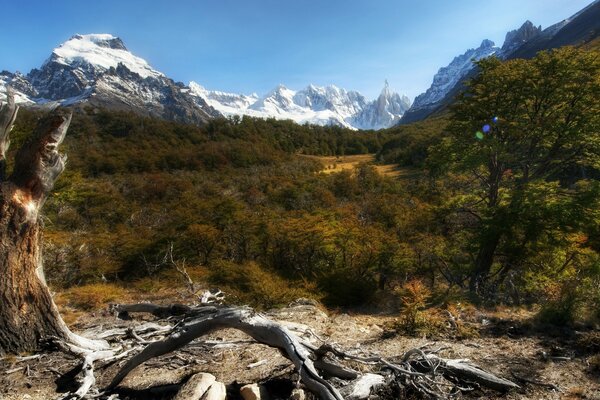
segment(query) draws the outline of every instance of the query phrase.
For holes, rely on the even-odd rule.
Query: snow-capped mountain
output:
[[[477,48],[468,50],[460,56],[455,57],[448,66],[440,68],[434,76],[432,85],[423,93],[416,97],[410,111],[417,111],[423,108],[428,108],[445,98],[449,91],[459,83],[474,67],[473,61],[476,61],[496,53],[500,50],[492,41],[487,39],[482,41],[481,45]]]
[[[572,16],[543,30],[540,26],[536,27],[532,22],[526,21],[520,28],[508,32],[501,48],[496,48],[490,40],[484,40],[479,48],[469,50],[460,56],[456,57],[448,66],[441,68],[434,77],[433,82],[426,92],[416,97],[412,107],[402,116],[401,123],[408,123],[424,119],[436,111],[444,108],[460,90],[464,81],[475,72],[473,61],[488,57],[493,54],[501,59],[524,58],[531,58],[540,50],[555,48],[566,45],[575,45],[591,40],[600,34],[600,0],[596,0]]]
[[[34,93],[35,91],[26,77],[19,73],[11,73],[7,71],[2,71],[0,74],[0,101],[6,101],[6,86],[10,85],[15,96],[15,100],[18,104],[29,105],[35,104],[35,102],[31,99],[27,93]]]
[[[508,32],[501,48],[497,47],[491,40],[485,39],[478,48],[468,50],[460,56],[455,57],[448,66],[440,68],[434,76],[432,85],[423,93],[416,97],[412,106],[401,122],[410,122],[421,119],[439,107],[456,90],[475,68],[474,62],[493,55],[501,59],[506,59],[513,52],[524,44],[539,36],[542,31],[541,26],[536,27],[528,19],[520,28]]]
[[[406,96],[390,91],[387,79],[385,85],[381,93],[377,99],[369,103],[356,115],[352,119],[354,126],[360,129],[378,129],[387,128],[397,124],[404,113],[410,108],[411,104],[410,99]]]
[[[280,85],[262,97],[255,94],[247,95],[208,90],[193,81],[188,86],[174,81],[150,66],[148,62],[130,52],[121,39],[109,34],[88,34],[74,36],[53,50],[50,56],[39,69],[34,69],[27,75],[5,71],[0,73],[0,101],[5,98],[5,86],[11,86],[19,103],[51,107],[55,105],[72,106],[83,104],[121,110],[132,110],[139,113],[189,123],[202,123],[215,116],[246,115],[263,118],[290,119],[301,124],[337,125],[355,129],[380,129],[394,125],[411,104],[407,98],[391,92],[387,85],[379,98],[371,102],[358,92],[345,90],[334,86],[320,87],[311,85],[297,92]]]
[[[355,91],[349,91],[332,85],[324,87],[310,85],[299,91],[292,90],[281,84],[260,98],[254,94],[249,96],[208,90],[194,82],[190,82],[190,93],[204,100],[211,106],[225,115],[245,115],[263,118],[289,119],[301,124],[336,125],[354,129],[380,129],[389,127],[395,124],[410,106],[410,100],[405,96],[401,96],[390,91],[387,83],[379,98],[371,102],[367,101],[363,95]]]
[[[209,91],[197,83],[192,81],[189,85],[190,94],[193,96],[198,97],[202,99],[211,106],[216,109],[220,107],[219,111],[225,115],[231,115],[235,114],[235,110],[244,109],[248,107],[259,99],[259,95],[255,94],[248,95],[228,93],[220,91]]]
[[[90,34],[88,35],[76,35],[56,48],[39,69],[33,69],[27,76],[17,73],[13,74],[4,72],[0,75],[0,90],[8,84],[14,88],[17,100],[23,103],[74,105],[83,103],[115,109],[132,110],[140,113],[188,123],[202,123],[220,114],[203,101],[188,95],[189,89],[181,83],[177,83],[151,67],[147,62],[128,51],[121,39],[108,34]]]

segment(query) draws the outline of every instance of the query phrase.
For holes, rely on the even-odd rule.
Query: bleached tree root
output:
[[[397,357],[386,358],[376,355],[343,351],[328,343],[317,346],[299,337],[282,323],[278,323],[247,307],[232,307],[219,305],[183,306],[158,306],[151,304],[135,304],[131,305],[115,305],[110,308],[122,317],[131,312],[150,313],[179,322],[173,326],[165,326],[147,322],[135,328],[110,330],[96,335],[103,338],[119,338],[120,346],[107,349],[90,349],[56,339],[55,343],[63,350],[82,359],[79,375],[79,387],[77,391],[68,394],[62,399],[81,399],[95,386],[94,363],[105,365],[130,357],[122,366],[103,393],[110,394],[134,368],[149,360],[175,351],[206,334],[225,328],[232,328],[243,332],[259,343],[276,348],[293,363],[301,381],[306,388],[323,400],[364,399],[378,387],[394,384],[421,393],[425,398],[448,399],[458,392],[472,390],[477,386],[503,392],[518,388],[515,383],[487,372],[465,360],[442,358],[439,354],[444,348],[433,350],[422,348],[412,349]],[[365,364],[371,372],[361,373],[348,366],[348,362]]]
[[[413,349],[398,357],[387,359],[374,355],[365,356],[347,353],[326,343],[318,347],[300,338],[282,324],[271,320],[247,307],[208,306],[190,307],[182,316],[180,307],[170,309],[183,320],[163,339],[149,343],[142,351],[131,358],[123,365],[106,390],[111,392],[136,367],[149,360],[174,351],[202,336],[223,328],[234,328],[247,334],[257,342],[279,349],[294,365],[302,383],[306,388],[325,400],[338,400],[346,398],[365,398],[374,388],[395,382],[404,387],[411,388],[430,398],[447,398],[457,391],[472,390],[474,384],[498,391],[506,391],[520,387],[511,381],[498,377],[479,368],[465,360],[451,360],[440,357],[438,353],[442,350]],[[166,316],[170,307],[143,305],[115,305],[112,310],[119,312],[147,312]],[[374,373],[362,374],[343,364],[348,361],[370,365]],[[339,378],[330,381],[323,377]]]
[[[184,346],[193,340],[216,330],[226,328],[234,328],[246,333],[258,342],[280,349],[293,362],[305,386],[324,400],[342,400],[343,398],[339,391],[330,383],[320,376],[311,358],[311,351],[302,344],[301,340],[287,329],[248,308],[242,307],[228,307],[222,308],[209,306],[193,310],[197,315],[193,320],[179,327],[165,340],[149,344],[143,351],[130,359],[117,374],[109,386],[109,390],[115,388],[127,375],[133,369],[149,359],[169,353]]]

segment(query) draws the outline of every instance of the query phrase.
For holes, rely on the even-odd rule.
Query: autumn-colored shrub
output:
[[[427,305],[427,301],[431,295],[431,292],[423,282],[417,279],[407,282],[404,286],[394,289],[401,301],[401,307],[400,316],[398,321],[397,328],[403,332],[409,334],[415,334],[419,328],[425,324],[425,317],[423,311]]]
[[[539,322],[547,323],[559,326],[571,325],[581,316],[582,308],[584,301],[577,287],[575,282],[569,282],[561,285],[560,283],[551,283],[546,286],[544,293],[544,301],[538,315]]]
[[[214,265],[209,276],[209,281],[226,293],[228,300],[238,303],[245,304],[264,309],[288,305],[291,301],[301,298],[319,298],[314,286],[302,281],[290,281],[280,277],[273,271],[267,271],[254,262],[249,262],[241,264],[225,261],[219,261]]]
[[[128,294],[127,290],[117,285],[113,284],[101,283],[103,284],[93,284],[70,288],[60,294],[65,300],[59,302],[75,308],[87,311],[100,309],[105,307],[110,303],[119,301],[122,302],[128,298]]]

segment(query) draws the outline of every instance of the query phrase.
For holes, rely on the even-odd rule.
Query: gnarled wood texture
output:
[[[9,90],[7,103],[0,108],[0,161],[1,165],[0,186],[0,354],[25,352],[37,349],[40,339],[49,336],[62,338],[78,345],[91,348],[108,347],[105,343],[89,341],[72,334],[62,320],[45,283],[43,276],[41,249],[41,228],[38,213],[55,181],[64,168],[66,158],[58,152],[58,147],[63,140],[71,119],[71,114],[58,110],[40,120],[32,136],[17,153],[12,175],[6,180],[6,154],[10,141],[9,135],[16,117],[18,108],[15,104],[13,95]]]

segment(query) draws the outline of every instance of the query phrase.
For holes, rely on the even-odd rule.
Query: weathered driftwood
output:
[[[113,388],[135,367],[150,359],[173,351],[184,346],[195,339],[216,330],[226,328],[234,328],[242,331],[261,343],[281,349],[284,353],[294,364],[303,382],[307,388],[317,394],[323,399],[339,400],[344,399],[337,389],[319,375],[313,363],[310,352],[295,335],[285,328],[248,308],[238,307],[217,308],[209,307],[210,312],[186,324],[162,341],[150,344],[140,353],[130,359],[117,374],[109,386],[109,389]]]
[[[318,347],[298,337],[284,326],[246,307],[202,306],[192,308],[182,317],[184,323],[177,325],[165,339],[148,344],[141,352],[130,358],[116,375],[107,390],[112,390],[136,367],[148,360],[174,351],[202,336],[219,329],[232,328],[242,331],[260,343],[280,349],[285,356],[292,361],[305,387],[325,400],[348,398],[358,399],[367,397],[374,388],[388,383],[381,374],[372,373],[363,375],[342,364],[346,360],[368,364],[375,368],[390,370],[401,385],[408,385],[430,397],[445,398],[448,393],[447,387],[462,388],[443,379],[447,377],[453,381],[477,383],[483,387],[501,391],[519,388],[513,382],[493,375],[463,360],[447,360],[437,354],[440,350],[411,349],[393,362],[379,356],[359,356],[347,353],[328,344],[324,344]],[[151,305],[114,306],[113,310],[146,310],[152,314],[157,308]],[[339,389],[326,379],[327,376],[350,381]],[[161,307],[161,313],[170,307]]]
[[[438,359],[440,363],[440,367],[446,370],[450,373],[464,380],[474,382],[486,387],[499,391],[507,391],[507,390],[519,388],[518,385],[506,379],[501,378],[483,370],[478,367],[468,363],[468,360],[446,360],[434,356],[434,360]]]

